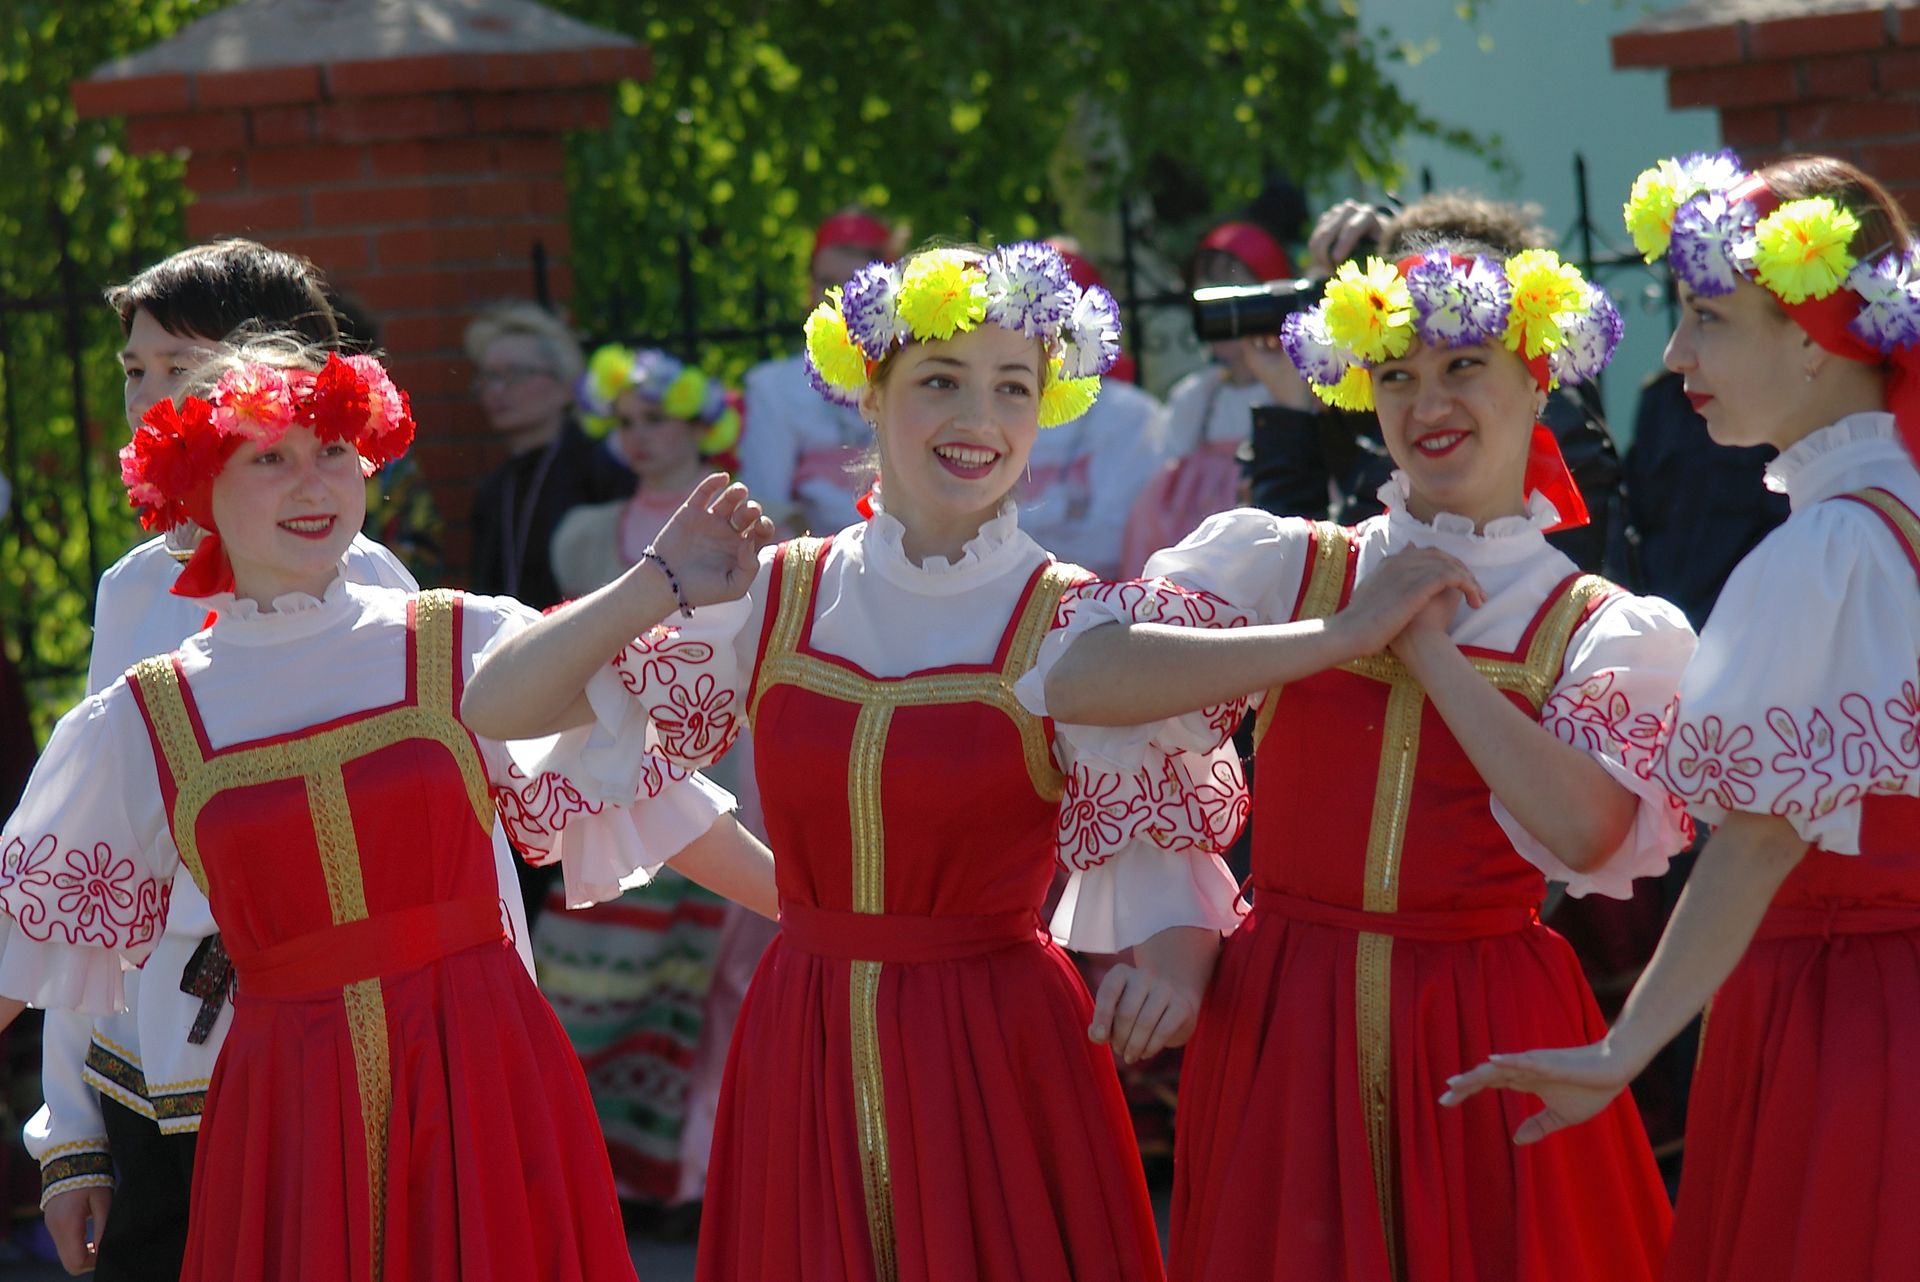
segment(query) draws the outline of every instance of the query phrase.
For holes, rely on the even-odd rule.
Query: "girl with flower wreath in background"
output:
[[[1601,1111],[1711,998],[1690,1104],[1683,1174],[1666,1277],[1694,1282],[1816,1277],[1885,1282],[1912,1277],[1920,1249],[1920,1104],[1911,1087],[1920,1048],[1920,701],[1920,471],[1920,253],[1900,208],[1871,177],[1833,157],[1794,157],[1749,174],[1724,151],[1665,161],[1640,175],[1626,209],[1629,228],[1649,261],[1667,255],[1681,284],[1682,317],[1665,354],[1717,442],[1778,447],[1766,484],[1788,495],[1792,514],[1737,566],[1718,599],[1682,683],[1656,770],[1699,819],[1716,825],[1655,954],[1610,1033],[1587,1047],[1497,1056],[1452,1083],[1452,1103],[1491,1087],[1537,1094],[1546,1105],[1514,1137],[1529,1144]]]
[[[862,269],[807,320],[808,367],[823,394],[858,407],[876,430],[880,479],[865,501],[871,518],[827,538],[787,541],[764,558],[750,588],[723,590],[700,565],[647,563],[506,644],[478,674],[465,703],[475,725],[522,734],[584,687],[603,737],[690,766],[721,754],[750,721],[764,813],[775,854],[782,926],[751,987],[727,1066],[697,1264],[700,1279],[776,1278],[799,1282],[1152,1282],[1163,1275],[1155,1227],[1110,1052],[1087,1036],[1093,1006],[1075,970],[1039,922],[1056,860],[1125,863],[1143,890],[1131,903],[1069,903],[1053,923],[1069,946],[1111,951],[1114,936],[1175,921],[1231,924],[1235,889],[1218,856],[1241,815],[1214,780],[1233,771],[1230,748],[1211,756],[1172,749],[1128,773],[1074,758],[1013,691],[1086,573],[1056,562],[1018,528],[1012,493],[1039,432],[1085,413],[1118,351],[1118,307],[1104,289],[1081,290],[1052,248],[1027,242],[994,249],[943,247]],[[1153,837],[1093,821],[1078,799],[1091,793],[1164,813]],[[675,581],[700,611],[650,635],[632,602]],[[1131,971],[1116,986],[1158,1012],[1171,1004],[1169,983]]]
[[[580,1055],[601,1121],[620,1197],[642,1213],[630,1226],[658,1237],[686,1236],[693,1224],[689,1208],[703,1197],[712,1122],[728,1040],[744,989],[775,928],[770,921],[668,870],[610,901],[570,911],[551,897],[531,939],[540,985]],[[718,380],[662,351],[609,344],[591,354],[577,390],[576,405],[584,430],[607,441],[639,478],[632,498],[572,508],[555,528],[551,545],[552,573],[566,598],[581,597],[616,579],[634,564],[709,470],[709,461],[729,457],[741,437],[741,421],[734,398]],[[735,753],[708,773],[741,799],[740,821],[752,832],[761,833],[741,755]]]
[[[190,518],[205,531],[177,589],[201,597],[215,618],[173,653],[145,660],[63,717],[0,843],[0,987],[7,1019],[29,1003],[108,1013],[119,1003],[122,965],[138,964],[155,943],[172,873],[182,865],[207,896],[238,978],[231,1027],[210,1084],[196,1154],[184,1279],[545,1279],[633,1277],[616,1199],[578,1063],[504,931],[490,836],[497,807],[520,845],[562,865],[573,903],[605,898],[674,857],[690,873],[772,911],[766,851],[737,832],[724,791],[654,761],[641,784],[620,794],[584,794],[568,776],[523,772],[500,743],[474,739],[456,716],[463,681],[486,646],[538,616],[514,601],[363,586],[342,577],[342,556],[362,523],[366,475],[405,452],[415,428],[405,400],[373,358],[326,356],[278,337],[250,343],[197,370],[178,399],[155,404],[122,454],[123,476],[145,527],[162,531]],[[751,565],[758,511],[683,512],[679,527]],[[538,745],[552,763],[570,749]]]
[[[1549,878],[1580,894],[1626,895],[1632,878],[1658,873],[1685,843],[1684,816],[1649,772],[1654,739],[1694,637],[1678,611],[1584,574],[1542,536],[1586,515],[1539,409],[1552,386],[1594,377],[1612,354],[1621,323],[1607,296],[1546,249],[1500,255],[1458,239],[1420,245],[1407,259],[1342,265],[1317,307],[1289,319],[1283,337],[1290,359],[1326,401],[1377,411],[1383,440],[1400,469],[1380,493],[1388,512],[1351,528],[1246,509],[1221,514],[1148,562],[1149,580],[1088,594],[1042,653],[1031,686],[1075,752],[1123,767],[1175,743],[1204,747],[1231,733],[1245,709],[1258,707],[1252,911],[1226,940],[1185,1059],[1178,1116],[1169,1273],[1181,1282],[1286,1279],[1434,1282],[1652,1279],[1665,1244],[1669,1205],[1631,1100],[1621,1100],[1581,1143],[1515,1151],[1500,1111],[1444,1112],[1435,1102],[1445,1075],[1517,1039],[1578,1041],[1604,1027],[1571,948],[1536,917]],[[1165,602],[1198,596],[1242,626],[1209,632],[1165,627]],[[1175,949],[1217,946],[1188,930],[1132,942],[1149,970]],[[1118,894],[1101,866],[1080,874],[1080,897]],[[1116,1002],[1114,1038],[1141,1018]],[[1112,809],[1113,821],[1151,825],[1155,818]]]

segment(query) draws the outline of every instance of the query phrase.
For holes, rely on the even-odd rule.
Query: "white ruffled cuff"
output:
[[[1090,953],[1115,953],[1145,941],[1161,931],[1174,926],[1202,927],[1230,934],[1246,911],[1230,872],[1218,856],[1193,850],[1169,852],[1139,841],[1095,867],[1073,871],[1051,921],[1051,934],[1064,947]]]
[[[0,913],[0,994],[24,1001],[35,1008],[76,1011],[92,1015],[109,1015],[125,1008],[122,955],[104,948],[33,939],[20,929],[11,917]]]
[[[667,782],[657,796],[643,797],[625,806],[607,806],[595,812],[583,811],[571,816],[555,835],[551,851],[561,865],[566,906],[572,910],[615,898],[625,890],[647,884],[662,865],[707,832],[720,817],[736,809],[733,795],[696,773],[683,779]]]
[[[1666,871],[1673,856],[1689,844],[1693,833],[1685,811],[1660,782],[1641,777],[1632,768],[1598,753],[1589,755],[1618,783],[1637,797],[1636,817],[1621,845],[1589,872],[1578,872],[1567,866],[1518,822],[1496,796],[1491,801],[1492,813],[1513,844],[1516,851],[1549,880],[1565,884],[1567,893],[1577,898],[1592,894],[1623,900],[1631,898],[1633,880],[1660,875]]]

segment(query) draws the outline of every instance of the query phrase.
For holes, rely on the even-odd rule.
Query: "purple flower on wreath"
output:
[[[807,381],[814,390],[831,403],[848,408],[857,408],[859,401],[857,393],[838,388],[827,382],[820,374],[812,359],[811,354],[803,351],[803,371]]]
[[[1282,326],[1281,343],[1293,365],[1300,375],[1314,383],[1330,387],[1338,383],[1345,376],[1349,363],[1342,348],[1336,347],[1325,325],[1324,303],[1303,312],[1297,312],[1287,317]]]
[[[1425,344],[1443,347],[1467,346],[1487,342],[1504,333],[1508,322],[1512,289],[1499,265],[1482,255],[1465,264],[1456,264],[1447,250],[1431,250],[1405,274],[1413,305],[1415,330]]]
[[[899,273],[891,264],[875,261],[862,268],[848,282],[842,294],[841,310],[849,335],[871,361],[883,359],[894,341],[907,336],[897,314],[897,301],[901,283]]]
[[[1855,336],[1887,354],[1920,341],[1920,246],[1903,254],[1890,251],[1873,260],[1856,264],[1845,284],[1862,298],[1862,308],[1847,326]]]
[[[1080,378],[1106,374],[1120,355],[1121,319],[1117,302],[1108,290],[1097,284],[1081,292],[1061,328],[1061,357],[1063,377]]]
[[[992,250],[984,263],[987,285],[986,320],[1027,337],[1056,338],[1079,294],[1064,260],[1055,248],[1038,242],[1021,242]]]
[[[1742,275],[1753,250],[1757,212],[1748,201],[1730,204],[1722,192],[1701,192],[1680,206],[1674,217],[1670,259],[1676,275],[1699,296],[1721,296],[1731,292]]]
[[[1562,314],[1558,319],[1563,335],[1563,344],[1550,355],[1550,371],[1558,382],[1573,384],[1582,383],[1596,377],[1610,361],[1624,330],[1623,320],[1607,291],[1587,281],[1583,310]]]
[[[1737,155],[1730,148],[1716,151],[1697,151],[1678,158],[1677,165],[1690,182],[1689,190],[1719,192],[1729,190],[1747,176]]]

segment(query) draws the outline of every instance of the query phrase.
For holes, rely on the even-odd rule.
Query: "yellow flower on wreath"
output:
[[[1364,269],[1351,261],[1342,265],[1324,290],[1324,318],[1328,337],[1368,365],[1404,356],[1413,338],[1412,299],[1406,282],[1394,264],[1371,258]]]
[[[1625,222],[1636,248],[1649,264],[1668,253],[1674,217],[1689,188],[1688,179],[1675,160],[1665,159],[1640,174],[1635,181],[1623,210]]]
[[[1755,231],[1754,261],[1758,282],[1789,304],[1799,304],[1810,298],[1824,298],[1840,286],[1858,261],[1848,247],[1860,225],[1857,216],[1828,197],[1820,196],[1787,202],[1759,221]]]
[[[1582,308],[1585,300],[1583,282],[1577,267],[1563,262],[1553,250],[1529,249],[1507,260],[1506,272],[1511,290],[1509,322],[1502,340],[1507,348],[1530,360],[1560,348],[1565,337],[1556,318],[1561,314]]]
[[[916,337],[924,341],[952,338],[955,333],[973,328],[985,319],[987,300],[987,275],[970,254],[956,249],[935,249],[913,258],[904,268],[896,306],[899,317]]]
[[[826,299],[807,318],[804,327],[806,350],[821,378],[832,386],[848,392],[863,388],[868,378],[867,357],[852,340],[840,309],[841,288],[835,287],[827,291]]]

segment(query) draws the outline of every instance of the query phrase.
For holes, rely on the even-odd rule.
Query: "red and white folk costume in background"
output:
[[[1149,933],[1177,920],[1232,924],[1236,889],[1216,855],[1240,825],[1231,790],[1207,793],[1213,772],[1234,773],[1230,754],[1155,754],[1150,769],[1101,776],[1060,747],[1046,722],[1023,711],[1012,692],[1082,571],[1056,563],[1019,529],[1011,502],[951,562],[907,558],[900,523],[884,511],[826,541],[797,540],[770,551],[746,600],[699,609],[698,617],[634,643],[587,689],[603,729],[618,743],[692,767],[721,754],[748,720],[782,902],[782,932],[761,964],[740,1019],[720,1108],[699,1257],[702,1279],[886,1280],[1158,1279],[1160,1250],[1110,1052],[1085,1037],[1092,1009],[1084,985],[1038,919],[1057,859],[1123,863],[1147,884],[1123,926],[1089,903],[1056,919],[1065,943],[1097,949],[1126,927]],[[1074,800],[1090,792],[1158,812],[1167,853],[1136,827],[1116,828]]]
[[[1920,1102],[1912,1088],[1920,1048],[1920,739],[1920,475],[1901,445],[1892,414],[1852,414],[1790,446],[1768,469],[1769,485],[1788,494],[1793,512],[1729,576],[1684,681],[1661,772],[1702,821],[1717,822],[1733,809],[1784,816],[1813,846],[1778,891],[1754,941],[1709,1008],[1690,1100],[1687,1147],[1667,1277],[1699,1282],[1769,1277],[1906,1278],[1920,1257]]]
[[[484,646],[539,617],[516,602],[360,586],[336,576],[320,597],[281,595],[268,611],[231,593],[231,571],[211,520],[210,486],[246,436],[268,449],[295,423],[357,450],[365,467],[399,456],[413,433],[404,398],[369,359],[331,357],[320,375],[241,364],[222,377],[211,398],[156,405],[122,455],[124,476],[144,522],[165,529],[187,512],[208,531],[174,591],[203,598],[218,618],[171,653],[150,658],[63,716],[0,843],[0,992],[35,1004],[108,1015],[122,1004],[121,973],[153,952],[175,870],[184,869],[207,898],[238,977],[232,1021],[206,1093],[183,1278],[256,1281],[281,1277],[562,1280],[633,1276],[611,1179],[577,1060],[505,932],[491,839],[497,805],[522,846],[562,863],[574,903],[609,897],[707,831],[731,799],[658,763],[621,797],[583,796],[563,775],[522,773],[500,744],[475,739],[457,719],[461,691]],[[556,764],[573,749],[543,743],[535,747]]]
[[[1218,516],[1149,562],[1148,572],[1260,624],[1329,616],[1387,555],[1411,547],[1436,547],[1465,562],[1489,595],[1481,609],[1461,608],[1449,633],[1487,678],[1562,740],[1584,749],[1640,801],[1636,822],[1620,849],[1589,875],[1570,871],[1510,817],[1400,662],[1385,653],[1315,675],[1248,702],[1259,709],[1251,913],[1226,941],[1182,1070],[1169,1274],[1175,1280],[1329,1278],[1379,1280],[1649,1279],[1656,1275],[1668,1228],[1668,1203],[1630,1098],[1589,1127],[1534,1148],[1514,1148],[1509,1137],[1525,1110],[1519,1103],[1453,1112],[1436,1104],[1446,1078],[1497,1050],[1588,1041],[1605,1030],[1571,949],[1535,916],[1550,877],[1577,894],[1625,895],[1632,878],[1660,873],[1686,840],[1684,815],[1650,773],[1661,719],[1695,639],[1678,610],[1586,576],[1542,538],[1557,519],[1552,503],[1536,493],[1526,515],[1490,521],[1483,534],[1453,515],[1426,524],[1407,514],[1403,475],[1381,491],[1390,512],[1351,529],[1243,509]],[[1168,743],[1205,744],[1237,723],[1234,707],[1124,732],[1063,725],[1059,734],[1076,752],[1123,766]],[[1036,667],[1029,698],[1035,704],[1055,652],[1081,630],[1111,621],[1154,621],[1170,589],[1158,579],[1091,592]],[[1070,895],[1109,897],[1105,866],[1082,871]]]

